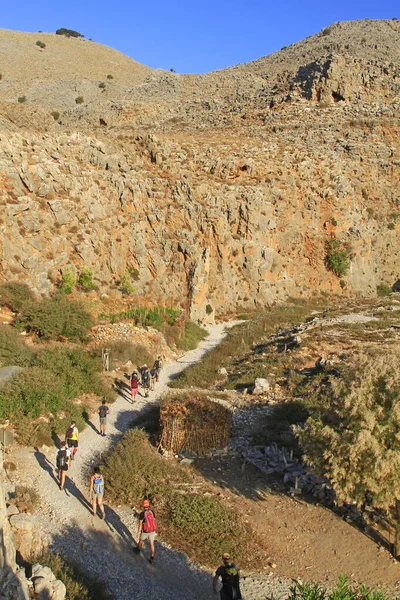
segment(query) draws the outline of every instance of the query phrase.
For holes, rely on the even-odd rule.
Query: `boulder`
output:
[[[253,396],[254,395],[261,395],[268,394],[271,390],[271,386],[268,380],[264,378],[256,378],[255,381],[252,391]]]

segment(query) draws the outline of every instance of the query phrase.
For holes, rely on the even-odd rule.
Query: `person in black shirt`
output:
[[[217,582],[220,577],[222,581],[222,587],[220,591],[220,596],[221,600],[242,600],[239,583],[239,575],[240,569],[235,564],[230,562],[230,557],[228,553],[224,553],[222,556],[223,565],[218,568],[213,579],[213,589],[214,593],[217,593]]]

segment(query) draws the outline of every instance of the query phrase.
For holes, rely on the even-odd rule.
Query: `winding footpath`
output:
[[[79,450],[71,468],[68,472],[65,490],[60,491],[56,483],[54,470],[56,450],[46,454],[40,450],[30,451],[22,462],[20,474],[25,483],[35,488],[42,498],[42,509],[39,515],[40,525],[49,538],[51,547],[65,557],[81,565],[82,570],[105,583],[114,600],[207,600],[213,598],[210,573],[189,561],[187,557],[162,543],[156,543],[156,564],[152,567],[146,559],[148,549],[138,557],[132,550],[137,530],[137,523],[131,511],[125,507],[111,507],[107,505],[107,493],[105,493],[105,521],[90,514],[88,498],[88,472],[110,445],[116,443],[135,418],[152,403],[157,402],[172,378],[189,366],[201,360],[207,352],[219,344],[225,335],[226,324],[219,324],[210,328],[208,337],[194,350],[187,353],[175,362],[167,363],[162,370],[156,388],[147,399],[138,395],[133,405],[128,398],[121,396],[111,405],[107,426],[107,437],[101,437],[98,433],[98,416],[94,416],[87,427],[80,435]]]

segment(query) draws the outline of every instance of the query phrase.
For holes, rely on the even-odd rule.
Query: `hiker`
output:
[[[135,549],[136,553],[140,553],[144,540],[148,539],[149,541],[151,555],[150,556],[149,561],[152,565],[154,561],[155,549],[154,541],[156,533],[157,525],[155,518],[154,511],[150,507],[150,501],[146,499],[142,502],[143,510],[139,515],[138,538],[138,543]]]
[[[133,371],[130,379],[132,398],[132,402],[134,401],[139,390],[139,376],[137,372],[138,371]]]
[[[142,386],[145,391],[145,397],[149,397],[150,381],[150,373],[146,364],[141,368]]]
[[[90,489],[89,494],[92,501],[92,512],[95,517],[97,513],[97,504],[101,514],[101,519],[105,520],[105,513],[103,505],[104,483],[104,479],[103,475],[99,472],[99,467],[94,467],[93,474],[90,479]]]
[[[156,379],[157,383],[159,381],[159,377],[162,366],[162,360],[161,356],[158,356],[154,363],[153,368],[154,369],[155,369],[156,375]]]
[[[99,418],[100,422],[100,435],[105,436],[106,436],[106,430],[107,416],[110,412],[109,408],[106,404],[106,400],[103,399],[101,405],[98,409]]]
[[[62,440],[61,444],[61,448],[57,451],[56,460],[56,464],[58,471],[58,477],[60,491],[64,488],[66,475],[70,461],[70,449],[66,447],[66,442]]]
[[[223,565],[218,568],[213,579],[213,590],[216,595],[217,591],[217,582],[220,577],[222,581],[222,587],[220,591],[220,600],[241,600],[242,598],[239,585],[239,575],[240,569],[235,564],[230,562],[230,557],[228,553],[224,553],[222,556]]]
[[[158,379],[157,378],[157,373],[155,368],[153,367],[150,371],[150,389],[152,392],[155,388],[155,384]]]
[[[78,449],[78,439],[79,433],[75,421],[72,421],[66,432],[65,436],[65,440],[67,445],[70,450],[70,459],[73,461]]]

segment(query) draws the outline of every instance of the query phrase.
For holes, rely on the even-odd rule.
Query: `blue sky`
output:
[[[34,32],[39,30],[51,32],[62,27],[76,30],[95,41],[112,47],[153,68],[173,69],[181,73],[202,73],[257,59],[317,32],[335,21],[362,19],[389,19],[400,16],[400,6],[398,0],[336,0],[332,2],[311,0],[203,0],[188,2],[152,0],[139,2],[126,0],[69,0],[59,3],[47,0],[22,0],[11,2],[2,0],[0,28]]]

